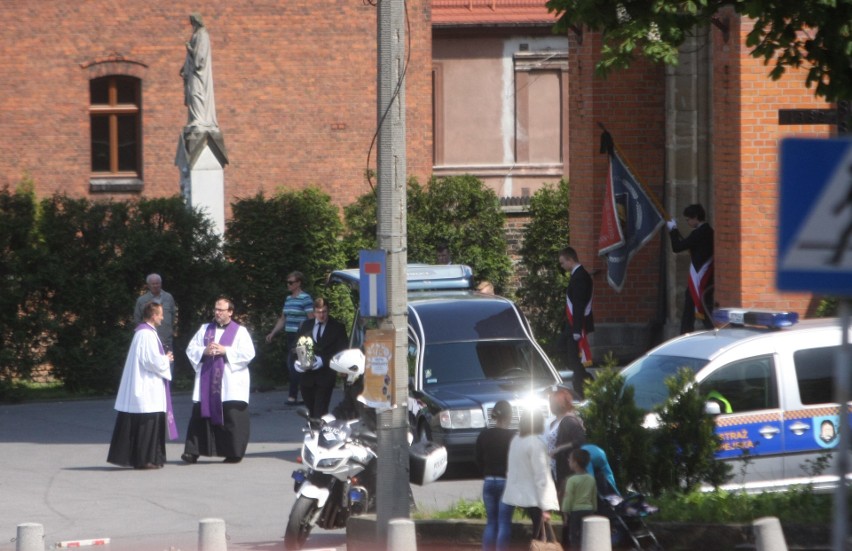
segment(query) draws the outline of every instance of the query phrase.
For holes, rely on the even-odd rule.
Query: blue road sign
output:
[[[360,313],[362,317],[387,317],[387,256],[385,250],[361,250],[359,256]]]
[[[852,296],[852,139],[815,139],[789,138],[783,140],[780,147],[780,202],[778,226],[777,285],[780,290],[805,291]]]

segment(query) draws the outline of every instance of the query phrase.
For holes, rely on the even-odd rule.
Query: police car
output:
[[[797,313],[730,309],[714,311],[714,320],[721,329],[686,334],[667,341],[627,366],[622,372],[626,384],[634,388],[636,405],[648,412],[667,399],[666,379],[683,367],[692,371],[703,395],[707,397],[707,413],[715,416],[717,433],[722,441],[716,459],[734,462],[732,483],[725,488],[740,488],[748,491],[781,490],[792,485],[809,484],[816,490],[832,488],[838,482],[833,465],[821,471],[815,468],[820,457],[830,458],[839,441],[839,407],[834,401],[834,375],[835,356],[842,341],[841,323],[836,319],[815,319],[799,322]],[[649,413],[645,426],[654,427],[656,417]]]

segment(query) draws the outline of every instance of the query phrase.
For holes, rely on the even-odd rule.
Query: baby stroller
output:
[[[587,444],[582,447],[590,453],[589,470],[596,480],[598,500],[598,514],[609,519],[611,528],[613,549],[649,550],[658,551],[663,550],[653,533],[644,522],[644,517],[657,512],[657,508],[647,503],[643,495],[635,492],[622,496],[617,489],[613,474],[604,451],[596,445]]]
[[[646,503],[644,495],[637,493],[632,493],[624,497],[617,494],[599,495],[598,502],[598,514],[607,517],[610,521],[613,549],[621,549],[663,551],[653,533],[644,522],[644,517],[657,512],[657,508]]]

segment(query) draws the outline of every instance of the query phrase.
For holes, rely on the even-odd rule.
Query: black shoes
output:
[[[159,465],[151,463],[147,463],[147,464],[141,466],[137,466],[133,469],[140,470],[154,470],[159,469],[163,467],[163,465]]]
[[[182,461],[188,464],[193,464],[197,463],[199,456],[187,453],[183,453],[181,456]],[[242,462],[242,457],[226,457],[223,461],[223,463],[233,464]]]

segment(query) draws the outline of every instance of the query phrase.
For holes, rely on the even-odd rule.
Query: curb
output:
[[[721,549],[740,550],[754,549],[754,532],[751,524],[683,523],[677,522],[647,522],[648,528],[654,533],[662,547],[668,551],[717,551]],[[454,519],[450,520],[414,520],[418,547],[422,551],[442,551],[462,549],[480,549],[485,520],[476,519]],[[831,526],[788,524],[782,526],[789,550],[810,551],[822,551],[830,549]],[[351,517],[346,526],[346,543],[348,551],[384,551],[385,546],[376,542],[376,514]],[[513,549],[527,550],[532,536],[531,525],[527,522],[515,522],[513,526],[511,545]],[[557,538],[561,537],[562,522],[552,521]]]

